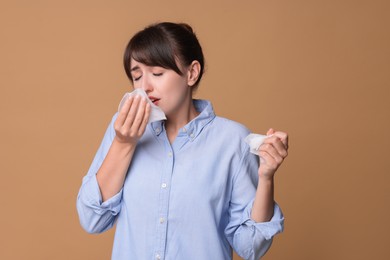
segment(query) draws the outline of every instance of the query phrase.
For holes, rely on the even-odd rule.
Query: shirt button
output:
[[[155,133],[157,134],[162,130],[160,128],[156,128]]]
[[[161,217],[159,220],[160,224],[163,224],[165,221],[165,219]]]
[[[191,138],[194,138],[194,134],[192,132],[190,135]]]
[[[158,254],[156,254],[155,259],[160,260],[161,258],[162,257]]]
[[[170,157],[172,157],[173,153],[172,155],[172,152],[169,152],[168,155]]]
[[[167,186],[167,184],[166,183],[162,183],[161,187],[164,188],[168,187]]]

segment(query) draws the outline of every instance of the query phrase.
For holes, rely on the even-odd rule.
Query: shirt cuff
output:
[[[87,204],[93,209],[96,214],[102,215],[108,211],[110,211],[112,215],[116,215],[120,212],[122,195],[123,191],[123,188],[115,195],[106,201],[102,202],[102,198],[99,186],[97,180],[96,175],[93,175],[84,185],[84,193]]]
[[[275,201],[274,206],[274,213],[270,221],[266,222],[258,222],[258,223],[251,219],[251,213],[253,205],[254,200],[252,200],[245,209],[242,221],[243,225],[254,228],[255,229],[261,233],[266,240],[268,240],[272,239],[272,237],[281,232],[283,232],[284,226],[284,217],[282,212],[279,206]]]

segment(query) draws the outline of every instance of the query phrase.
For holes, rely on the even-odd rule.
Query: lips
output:
[[[161,99],[151,96],[147,97],[152,101],[153,104],[157,105],[159,100]]]

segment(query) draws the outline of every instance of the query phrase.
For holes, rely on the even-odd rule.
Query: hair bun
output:
[[[194,33],[192,27],[189,25],[185,23],[180,23],[179,25],[186,29],[188,31],[192,33]]]

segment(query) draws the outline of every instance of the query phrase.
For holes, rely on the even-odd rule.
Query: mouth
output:
[[[158,98],[156,98],[152,96],[149,97],[149,98],[152,102],[154,105],[158,105],[158,103],[160,99]]]

